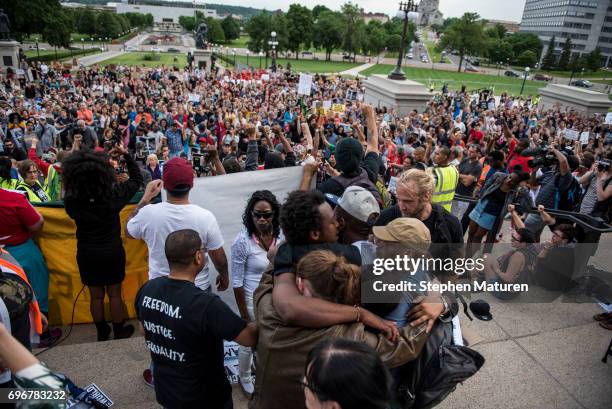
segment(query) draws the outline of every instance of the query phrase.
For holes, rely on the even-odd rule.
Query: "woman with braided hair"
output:
[[[105,319],[104,312],[104,296],[108,294],[113,325],[114,339],[129,338],[135,329],[132,325],[124,325],[124,316],[121,284],[125,277],[125,252],[122,245],[119,213],[139,189],[144,181],[138,166],[122,145],[118,145],[109,152],[112,158],[124,157],[130,179],[124,182],[119,182],[106,154],[86,150],[74,152],[63,165],[63,177],[65,192],[64,201],[67,214],[75,221],[77,241],[77,262],[83,284],[88,286],[90,293],[90,310],[97,329],[98,342],[108,340],[111,330]]]

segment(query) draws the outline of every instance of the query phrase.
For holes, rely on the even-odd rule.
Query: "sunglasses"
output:
[[[272,212],[260,212],[252,211],[251,213],[254,219],[264,219],[268,220],[272,218],[274,215],[274,213]]]

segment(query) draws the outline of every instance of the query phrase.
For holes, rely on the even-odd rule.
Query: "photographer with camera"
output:
[[[546,208],[570,211],[575,210],[579,203],[581,188],[571,172],[578,167],[579,162],[577,157],[565,147],[562,151],[557,148],[557,144],[552,144],[549,149],[543,148],[522,151],[523,156],[535,156],[534,160],[530,161],[529,165],[535,169],[531,175],[531,182],[536,181],[541,186],[536,199],[536,206],[542,205]],[[537,243],[546,224],[538,214],[531,213],[525,221],[525,226],[535,234]]]

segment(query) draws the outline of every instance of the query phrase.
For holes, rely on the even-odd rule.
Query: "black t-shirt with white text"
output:
[[[232,312],[228,306],[217,296],[207,293],[195,286],[193,282],[165,277],[160,277],[146,282],[138,292],[135,303],[138,318],[145,330],[145,341],[153,359],[156,397],[158,402],[166,408],[188,408],[221,409],[231,397],[231,388],[225,373],[223,340],[234,340],[246,326],[246,322]]]

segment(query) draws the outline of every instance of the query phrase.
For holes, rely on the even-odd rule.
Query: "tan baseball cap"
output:
[[[414,247],[423,249],[427,249],[431,241],[431,235],[429,229],[419,220],[415,218],[397,218],[389,223],[385,226],[375,226],[373,229],[373,233],[375,237],[381,240],[391,242],[396,242],[408,247]]]

